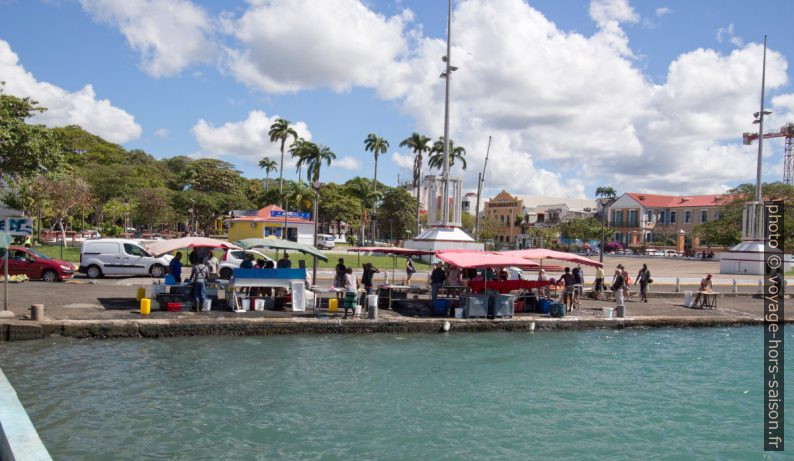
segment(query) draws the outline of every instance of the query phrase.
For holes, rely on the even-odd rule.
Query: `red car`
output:
[[[75,268],[71,263],[54,259],[40,253],[30,248],[23,247],[11,246],[8,251],[10,252],[10,258],[8,261],[8,271],[9,275],[18,275],[22,274],[26,275],[31,279],[40,279],[49,282],[54,282],[71,278],[74,274]],[[0,275],[2,275],[6,250],[0,247]]]

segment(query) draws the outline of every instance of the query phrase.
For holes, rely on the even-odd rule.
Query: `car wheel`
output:
[[[101,270],[98,266],[94,265],[92,265],[87,268],[86,273],[86,274],[90,279],[94,279],[99,278],[103,275]]]
[[[56,271],[51,269],[46,269],[42,274],[42,280],[46,282],[55,282],[59,280],[59,279],[58,275]]]
[[[220,269],[220,277],[223,279],[227,279],[227,280],[231,278],[233,273],[232,269],[228,267],[224,267]]]
[[[159,264],[156,264],[151,267],[150,271],[150,275],[155,278],[159,278],[163,277],[165,273],[165,267]]]

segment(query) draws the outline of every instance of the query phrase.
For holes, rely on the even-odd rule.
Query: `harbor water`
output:
[[[15,389],[54,459],[94,460],[343,459],[443,460],[478,459],[787,459],[783,453],[763,453],[762,329],[758,327],[469,334],[231,337],[200,337],[91,341],[56,339],[0,345],[0,365]],[[794,343],[794,335],[787,334],[788,345]]]

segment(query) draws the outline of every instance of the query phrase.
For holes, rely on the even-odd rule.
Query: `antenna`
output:
[[[482,187],[485,177],[489,155],[490,147],[492,138],[493,137],[489,136],[488,143],[484,165],[482,172],[478,174],[478,179],[477,198],[475,212],[475,240],[479,239],[478,238],[479,232],[479,209],[481,197]]]

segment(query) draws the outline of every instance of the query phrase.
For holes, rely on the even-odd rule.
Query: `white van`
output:
[[[335,248],[335,239],[333,235],[323,234],[317,234],[317,249],[323,249],[327,250]]]
[[[93,279],[108,275],[126,275],[131,276],[150,275],[154,277],[163,277],[170,262],[173,257],[169,255],[156,258],[147,252],[137,241],[129,239],[97,239],[84,242],[81,250],[79,272],[84,274]]]

